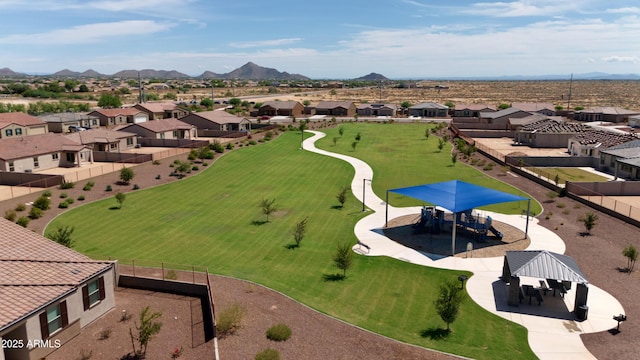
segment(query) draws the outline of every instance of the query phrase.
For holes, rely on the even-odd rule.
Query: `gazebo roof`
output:
[[[505,257],[511,276],[525,276],[544,279],[551,279],[581,283],[588,283],[587,278],[582,272],[575,260],[569,256],[555,253],[545,250],[531,250],[529,251],[507,251]]]

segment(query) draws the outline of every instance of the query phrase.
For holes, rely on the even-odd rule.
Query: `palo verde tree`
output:
[[[260,201],[259,205],[261,209],[263,214],[266,215],[266,222],[269,222],[269,216],[277,210],[275,203],[276,199],[268,199],[264,198]]]
[[[295,225],[292,233],[294,238],[295,243],[295,247],[299,247],[301,243],[301,242],[306,234],[308,218],[308,216],[303,219],[297,223]]]
[[[347,198],[348,190],[349,192],[349,187],[341,187],[337,195],[336,196],[337,199],[340,204],[340,208],[343,208]]]
[[[342,126],[341,125],[338,129],[338,130],[340,137],[342,137],[344,133],[344,127]]]
[[[348,243],[344,243],[338,245],[334,254],[333,257],[334,264],[341,270],[343,271],[342,278],[346,278],[346,271],[351,267],[352,263],[352,252],[351,247]]]
[[[74,243],[71,237],[75,227],[67,226],[60,226],[53,232],[48,232],[45,236],[49,239],[54,241],[69,248],[73,247]]]
[[[132,345],[134,337],[138,342],[141,347],[137,351],[134,344],[133,348],[135,358],[145,359],[147,348],[149,343],[154,336],[160,332],[162,324],[158,319],[163,315],[159,312],[151,312],[150,306],[146,306],[140,313],[140,325],[136,324],[137,336],[134,336],[132,331],[130,328],[130,335],[132,339]]]
[[[630,273],[632,272],[636,261],[638,256],[638,252],[635,246],[633,245],[629,245],[623,249],[622,254],[627,258],[628,262],[627,268],[627,272]]]
[[[120,180],[125,184],[129,184],[130,181],[134,178],[135,174],[133,170],[131,168],[123,167],[120,171]]]
[[[458,314],[460,305],[463,299],[464,294],[461,287],[454,281],[448,281],[440,285],[438,298],[434,302],[436,309],[436,311],[441,318],[446,324],[446,331],[450,332],[450,324],[454,322]]]

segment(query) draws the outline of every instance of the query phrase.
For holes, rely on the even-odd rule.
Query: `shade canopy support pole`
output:
[[[389,191],[386,191],[385,211],[385,229],[388,225],[388,208],[389,200],[388,202],[389,195]]]
[[[527,211],[526,216],[526,220],[525,235],[525,239],[527,238],[528,234],[529,221],[530,207],[531,199],[528,199]]]
[[[452,256],[456,255],[455,254],[455,245],[456,239],[457,221],[457,215],[454,211],[453,216],[454,214],[453,219],[452,238]]]

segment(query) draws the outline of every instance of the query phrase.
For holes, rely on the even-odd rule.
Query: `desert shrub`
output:
[[[64,192],[60,194],[59,197],[64,199],[65,198],[69,197],[68,196],[68,194]]]
[[[572,212],[568,209],[566,209],[561,212],[565,215],[568,215]]]
[[[113,190],[111,185],[107,185],[105,189],[105,191],[110,192]]]
[[[199,167],[195,165],[190,169],[193,171],[198,171],[199,169]]]
[[[90,181],[86,183],[83,188],[84,191],[90,191],[95,184],[94,182]]]
[[[42,209],[40,210],[45,210],[49,209],[51,201],[48,197],[43,194],[34,201],[33,206],[35,208]]]
[[[77,199],[80,201],[81,201],[85,200],[85,196],[83,195],[79,195]]]
[[[556,204],[557,209],[558,208],[562,208],[561,209],[566,207],[566,205],[567,204],[563,203],[560,202]]]
[[[72,204],[74,203],[74,199],[72,198],[68,198],[65,200],[68,204]]]
[[[269,328],[266,332],[266,337],[271,340],[276,341],[285,341],[290,338],[292,332],[290,328],[285,324],[280,323]]]
[[[42,196],[51,197],[52,194],[50,190],[47,190],[43,192]]]
[[[59,203],[58,208],[65,209],[69,207],[69,203],[65,201]]]
[[[227,143],[226,147],[224,147],[228,150],[232,150],[234,146],[233,145],[232,143]]]
[[[169,167],[173,168],[175,166],[172,162],[169,166]]]
[[[263,143],[266,141],[263,139],[259,139],[258,142]]]
[[[173,162],[173,164],[177,165],[181,163],[182,162],[178,159],[175,159]]]
[[[31,209],[28,216],[32,219],[37,219],[43,216],[43,210],[39,208],[34,206]]]
[[[168,270],[165,276],[165,279],[173,280],[177,280],[177,274],[175,270],[171,269],[169,270]]]
[[[21,226],[26,228],[29,222],[30,222],[30,218],[28,217],[24,217],[24,216],[17,219],[16,224],[17,224]]]
[[[15,211],[20,212],[26,210],[26,205],[21,203],[22,204],[17,204],[15,208]]]
[[[70,189],[74,187],[75,185],[75,183],[73,182],[69,182],[63,181],[63,182],[60,186],[61,189]]]
[[[133,190],[138,190],[140,188],[138,184],[134,184],[133,186]]]
[[[203,168],[204,167],[208,166],[208,163],[204,162],[202,164]]]
[[[488,164],[484,166],[483,169],[483,170],[488,171],[492,170],[493,168],[494,167],[490,164]]]
[[[161,175],[159,174],[157,175],[156,175],[155,179],[157,180],[161,179]]]
[[[256,145],[256,141],[255,140],[251,140],[247,143],[250,145]]]
[[[17,215],[16,211],[12,210],[7,210],[6,212],[5,210],[4,218],[12,222],[15,222]]]
[[[160,161],[158,160],[153,160],[152,163],[154,165],[160,165]]]
[[[260,352],[255,356],[255,360],[280,360],[280,356],[279,351],[274,349],[269,348]]]
[[[223,153],[224,151],[224,147],[219,141],[215,140],[212,144],[209,145],[209,148],[217,153]]]
[[[224,309],[220,312],[218,317],[216,326],[218,333],[222,336],[233,334],[235,331],[241,327],[241,322],[245,312],[244,308],[237,304],[233,304],[228,307]]]
[[[192,150],[192,152],[190,152],[188,156],[188,160],[193,161],[197,158],[197,155],[195,154],[195,150]]]
[[[99,337],[100,340],[105,340],[109,338],[111,334],[112,330],[110,329],[105,329],[101,331]]]

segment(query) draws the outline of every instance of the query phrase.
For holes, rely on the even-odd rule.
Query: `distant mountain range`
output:
[[[310,80],[308,76],[279,71],[275,69],[259,66],[251,61],[241,67],[227,73],[219,74],[209,71],[204,71],[200,76],[191,76],[175,70],[155,70],[151,69],[135,70],[123,70],[111,75],[103,74],[91,69],[81,72],[65,69],[52,74],[37,74],[39,76],[66,77],[70,78],[77,77],[98,78],[105,77],[114,77],[128,79],[135,79],[139,76],[146,79],[152,78],[165,79],[232,79],[255,80]],[[475,80],[482,81],[486,80],[503,81],[548,80],[569,80],[570,75],[531,75],[460,77],[436,77],[407,79],[395,79],[398,80]],[[572,75],[574,80],[640,80],[640,74],[613,74],[598,72],[591,73],[577,74]],[[367,75],[353,79],[357,81],[367,81],[390,80],[383,75],[373,72]],[[0,77],[8,78],[34,76],[26,74],[15,72],[8,68],[1,68]]]

